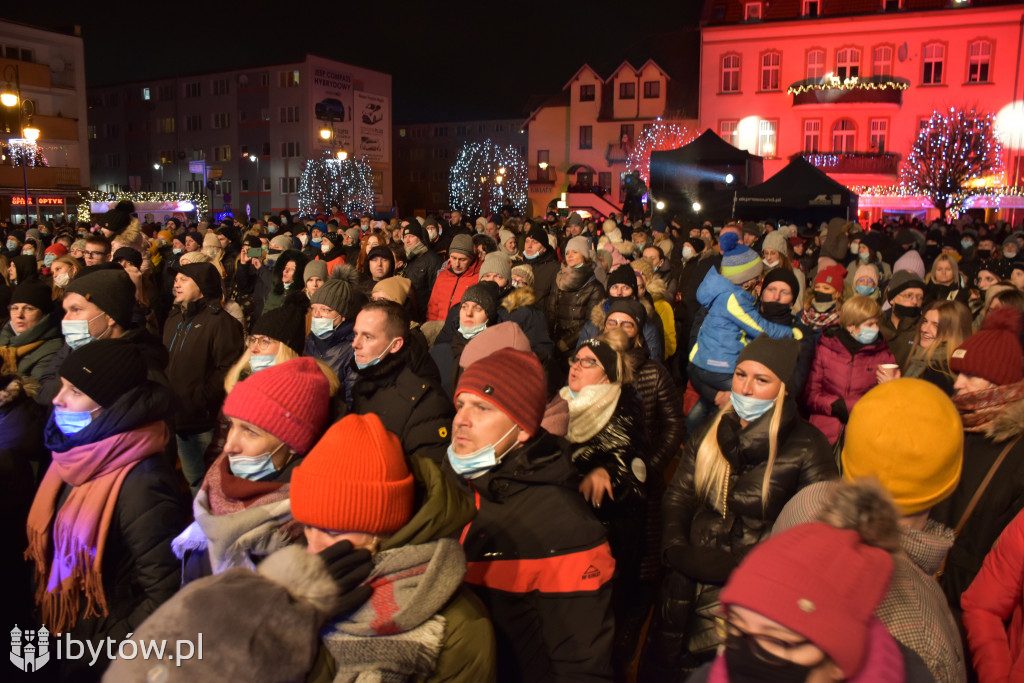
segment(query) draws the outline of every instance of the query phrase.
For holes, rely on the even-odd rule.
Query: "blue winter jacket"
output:
[[[761,334],[767,334],[773,338],[802,338],[803,334],[798,328],[777,324],[764,319],[758,311],[755,297],[741,287],[732,283],[714,269],[710,269],[697,291],[698,302],[709,310],[698,333],[697,342],[690,354],[690,362],[710,372],[731,374],[741,351],[748,343]]]

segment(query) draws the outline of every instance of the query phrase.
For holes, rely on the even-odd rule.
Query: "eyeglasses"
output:
[[[636,329],[636,324],[631,321],[619,321],[610,319],[606,321],[606,327],[610,327],[613,328],[617,327],[621,327],[627,330],[631,330]]]
[[[259,350],[264,351],[268,350],[275,340],[264,336],[255,336],[251,335],[246,340],[246,345],[249,347],[256,346]]]
[[[581,357],[574,355],[569,360],[570,367],[576,364],[578,364],[585,369],[592,369],[601,365],[598,360],[594,358]]]

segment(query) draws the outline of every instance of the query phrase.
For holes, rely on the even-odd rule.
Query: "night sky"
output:
[[[95,85],[296,61],[306,52],[392,74],[396,123],[526,117],[528,103],[557,92],[584,62],[593,64],[604,77],[627,55],[640,55],[654,34],[678,41],[681,51],[692,51],[699,40],[696,27],[701,5],[700,0],[679,0],[657,3],[542,2],[521,4],[455,1],[402,3],[301,0],[291,2],[207,3],[43,0],[35,3],[5,3],[2,19],[66,31],[76,24],[82,26],[88,84]]]

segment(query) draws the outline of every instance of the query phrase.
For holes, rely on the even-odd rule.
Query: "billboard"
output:
[[[316,138],[320,151],[342,148],[353,151],[353,86],[351,74],[328,66],[319,65],[314,63],[312,67],[312,82],[310,90],[311,102],[310,108],[315,118],[314,125],[316,132],[326,125],[333,129],[334,140],[324,141],[317,134]]]
[[[388,109],[388,97],[359,91],[354,93],[354,113],[356,120],[355,128],[357,137],[355,151],[357,157],[365,156],[372,162],[388,161],[390,155],[388,129],[387,124],[390,119]]]

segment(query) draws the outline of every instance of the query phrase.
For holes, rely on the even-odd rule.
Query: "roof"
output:
[[[720,137],[712,129],[707,129],[691,142],[675,150],[657,151],[652,152],[652,167],[657,154],[659,163],[704,165],[737,164],[745,163],[749,159],[760,159],[756,156],[745,150],[734,147]]]
[[[962,11],[962,8],[950,8],[950,0],[901,0],[902,9],[894,12],[884,12],[880,0],[819,0],[820,18],[878,14],[897,14],[916,11]],[[705,26],[727,25],[744,23],[744,6],[749,0],[705,0],[701,24]],[[802,20],[813,21],[813,18],[802,17],[803,0],[770,0],[762,5],[763,19],[759,23],[775,21]],[[969,7],[992,7],[1019,4],[1016,0],[970,0]]]
[[[826,205],[844,206],[856,201],[857,196],[846,187],[815,167],[801,156],[796,156],[781,170],[761,184],[737,191],[737,203],[748,206],[792,207],[797,208]]]

